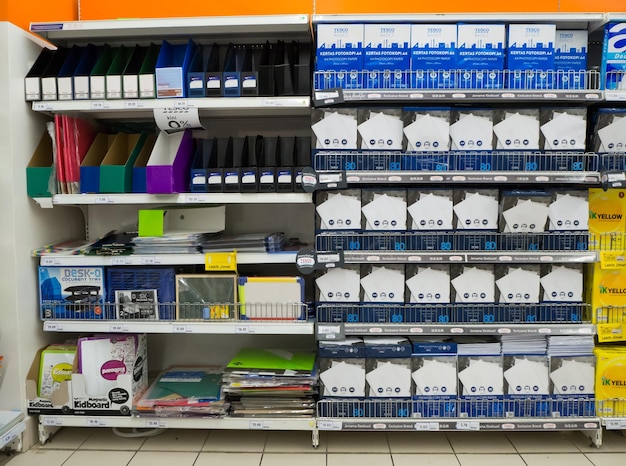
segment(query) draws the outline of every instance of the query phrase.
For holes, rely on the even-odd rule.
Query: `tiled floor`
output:
[[[583,434],[552,432],[548,433],[442,432],[321,432],[320,446],[316,449],[311,446],[311,435],[307,432],[288,432],[168,430],[157,436],[145,438],[127,438],[116,435],[111,429],[66,428],[58,432],[46,445],[39,445],[24,453],[2,459],[0,466],[29,466],[39,464],[50,466],[256,466],[493,466],[623,466],[626,462],[626,437],[620,432],[604,432],[602,448],[594,448]]]

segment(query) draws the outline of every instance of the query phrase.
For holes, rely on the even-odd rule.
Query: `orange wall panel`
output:
[[[78,20],[78,0],[30,0],[26,1],[10,0],[0,0],[0,3],[6,3],[7,14],[5,19],[24,29],[28,30],[31,22],[63,21]],[[0,16],[4,13],[0,5]]]
[[[80,16],[82,20],[114,19],[119,18],[152,18],[175,17],[219,16],[262,15],[289,14],[312,14],[312,0],[275,0],[266,2],[255,0],[218,1],[198,0],[188,0],[174,3],[166,0],[152,0],[148,3],[143,0],[81,0],[81,12]]]
[[[414,14],[425,13],[474,13],[493,12],[497,13],[504,12],[557,12],[559,7],[559,0],[530,0],[507,2],[496,0],[485,0],[481,2],[473,2],[466,0],[447,0],[443,2],[438,2],[426,0],[408,1],[395,0],[386,2],[379,0],[317,0],[315,14],[382,14],[386,13],[395,14],[410,13]],[[582,4],[585,0],[579,0]],[[624,0],[612,0],[616,2]]]
[[[622,12],[626,11],[626,3],[622,0],[594,0],[593,2],[589,0],[560,0],[560,11],[565,12]]]

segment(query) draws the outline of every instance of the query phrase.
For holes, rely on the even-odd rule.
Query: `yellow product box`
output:
[[[596,347],[594,352],[596,356],[596,365],[595,394],[597,405],[597,415],[608,417],[621,417],[626,416],[626,347],[620,346],[612,346],[610,347]]]
[[[610,189],[606,191],[600,188],[589,188],[589,225],[590,241],[589,245],[590,249],[597,249],[608,250],[623,249],[623,234],[626,230],[626,189]]]
[[[609,311],[599,308],[614,307],[626,307],[626,271],[618,269],[603,269],[600,263],[595,263],[593,267],[591,283],[591,306],[593,310],[592,319],[592,323],[605,322],[621,322],[626,314],[618,309]]]

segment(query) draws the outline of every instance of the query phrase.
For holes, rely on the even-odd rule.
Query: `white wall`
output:
[[[0,386],[0,409],[25,409],[24,381],[26,373],[38,348],[51,341],[63,339],[64,335],[44,334],[38,311],[37,276],[37,260],[31,256],[31,251],[47,243],[67,237],[81,236],[84,229],[82,215],[77,209],[69,208],[42,209],[31,199],[27,197],[25,169],[49,118],[35,114],[24,100],[23,78],[42,48],[30,34],[7,22],[0,22],[0,160],[2,164],[0,171],[0,354],[4,356]],[[25,441],[27,449],[32,438],[26,435]]]

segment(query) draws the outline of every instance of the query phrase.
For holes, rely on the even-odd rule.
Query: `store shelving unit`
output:
[[[24,416],[21,412],[15,411],[0,411],[0,418],[2,421],[2,425],[0,425],[0,449],[7,449],[20,451],[22,448],[22,434],[25,429]]]
[[[255,97],[162,99],[42,101],[32,103],[32,111],[41,114],[71,113],[105,121],[151,121],[159,110],[167,108],[185,108],[197,111],[211,135],[236,134],[250,126],[272,134],[308,134],[311,100],[308,94],[282,97]],[[279,15],[275,16],[259,16],[47,23],[32,23],[31,30],[57,45],[97,43],[120,44],[167,40],[182,41],[191,38],[199,42],[216,43],[254,43],[269,40],[312,40],[309,15]],[[302,192],[287,193],[186,193],[166,195],[134,194],[58,195],[34,200],[43,208],[75,206],[84,212],[89,239],[97,237],[110,229],[111,223],[140,206],[176,205],[193,206],[227,204],[227,225],[235,232],[247,232],[255,222],[286,232],[295,224],[306,232],[311,221],[311,194]],[[47,333],[87,333],[91,332],[146,333],[167,344],[168,339],[196,335],[212,335],[216,338],[228,339],[229,348],[220,350],[226,353],[238,346],[237,337],[249,344],[259,338],[279,346],[282,338],[314,346],[314,321],[305,320],[255,320],[233,319],[219,321],[181,320],[143,322],[130,320],[75,320],[55,319],[43,321],[43,331]],[[39,419],[39,440],[44,443],[61,426],[147,428],[296,430],[311,431],[313,446],[319,443],[315,418],[247,418],[199,419],[96,416],[61,416],[41,415]],[[38,258],[40,265],[69,266],[176,266],[191,265],[200,266],[206,263],[206,255],[198,253],[115,256],[49,255]],[[274,266],[294,268],[296,252],[270,254],[238,252],[236,264],[267,271]],[[229,222],[228,210],[232,207],[236,213]],[[241,223],[243,215],[250,215],[249,222]]]

